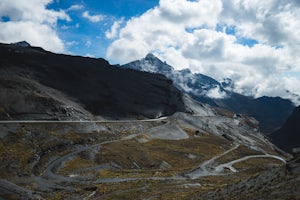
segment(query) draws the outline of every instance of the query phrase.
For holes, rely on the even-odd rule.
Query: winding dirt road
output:
[[[235,164],[249,159],[256,158],[271,158],[279,160],[286,164],[286,162],[284,159],[278,156],[268,154],[262,151],[260,152],[264,155],[255,155],[247,156],[225,163],[219,164],[216,166],[214,165],[215,160],[222,157],[231,152],[237,149],[240,145],[237,141],[234,146],[220,154],[213,157],[203,162],[198,166],[194,169],[180,175],[169,177],[162,177],[140,178],[109,178],[93,180],[89,180],[88,178],[80,176],[76,174],[73,176],[65,176],[58,174],[60,168],[62,168],[65,162],[70,160],[77,156],[81,153],[96,148],[101,150],[101,146],[105,144],[113,143],[132,139],[140,135],[141,133],[136,134],[132,134],[118,139],[103,142],[89,146],[85,146],[79,147],[71,152],[61,157],[57,158],[48,164],[45,169],[39,177],[32,177],[36,182],[40,184],[44,184],[45,188],[59,188],[62,182],[65,186],[74,183],[88,184],[95,183],[117,183],[129,181],[144,180],[194,180],[204,176],[213,176],[222,175],[225,168],[230,169],[233,174],[238,171],[232,166]],[[162,117],[157,119],[135,120],[125,120],[121,121],[117,120],[89,121],[22,121],[0,121],[0,124],[25,123],[35,123],[33,124],[42,123],[120,123],[147,122],[152,122],[164,120],[168,119],[168,117]],[[71,190],[75,188],[66,186],[68,187],[66,188]]]

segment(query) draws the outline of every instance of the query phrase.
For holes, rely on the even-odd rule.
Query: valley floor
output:
[[[38,121],[0,122],[1,137],[0,144],[0,198],[9,199],[152,199],[300,199],[299,187],[300,183],[299,164],[289,169],[284,157],[274,150],[267,140],[244,124],[245,120],[239,119],[240,126],[235,126],[237,119],[226,119],[213,116],[191,116],[184,114],[178,114],[168,118],[167,117],[151,120],[60,122]],[[234,131],[237,127],[241,130],[236,130],[239,134]],[[208,121],[208,117],[214,118]],[[214,124],[209,123],[214,120]]]

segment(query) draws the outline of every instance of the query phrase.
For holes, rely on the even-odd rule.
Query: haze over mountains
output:
[[[202,74],[197,73],[195,74],[188,69],[176,70],[165,62],[162,61],[152,54],[148,54],[145,58],[120,66],[123,68],[128,68],[143,71],[162,74],[174,81],[175,86],[179,88],[183,92],[187,93],[197,100],[207,103],[213,106],[221,107],[235,112],[240,114],[244,114],[256,118],[260,123],[261,131],[268,134],[280,128],[292,111],[295,106],[290,100],[283,99],[279,97],[264,97],[256,98],[232,92],[233,83],[230,79],[226,79],[221,83],[212,78]]]

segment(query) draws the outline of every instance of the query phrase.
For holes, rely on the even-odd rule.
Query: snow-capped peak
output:
[[[158,73],[162,74],[171,73],[174,71],[173,67],[172,67],[165,62],[164,62],[157,57],[153,54],[152,53],[148,53],[145,58],[141,60],[141,65],[144,69],[144,71],[150,71],[148,72]]]
[[[31,45],[26,41],[21,41],[19,42],[13,43],[14,45],[24,47],[31,47]]]
[[[154,54],[150,53],[148,53],[145,58],[145,60],[157,60],[158,59]]]
[[[219,82],[210,77],[200,74],[195,74],[191,72],[191,70],[187,68],[182,70],[176,70],[165,62],[162,61],[153,54],[149,52],[144,59],[134,61],[123,66],[124,67],[153,73],[157,73],[165,75],[168,78],[172,80],[177,88],[194,96],[200,95],[201,96],[206,97],[210,94],[214,94],[214,98],[222,98],[226,96],[224,90]],[[215,95],[219,90],[223,91],[222,95]]]

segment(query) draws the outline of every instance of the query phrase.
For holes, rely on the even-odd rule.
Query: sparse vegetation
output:
[[[235,174],[225,168],[225,175],[205,176],[195,180],[188,179],[182,175],[196,168],[202,163],[234,147],[234,143],[221,136],[207,133],[196,129],[183,127],[189,138],[178,140],[169,140],[153,139],[143,132],[135,136],[138,132],[120,124],[116,124],[117,129],[112,131],[113,125],[106,131],[96,131],[88,133],[80,133],[74,130],[71,125],[62,124],[54,126],[21,125],[15,132],[8,134],[5,138],[0,140],[0,156],[1,170],[7,173],[1,173],[1,178],[19,180],[19,186],[36,191],[42,196],[51,199],[85,198],[96,199],[142,199],[146,198],[157,199],[195,199],[204,197],[216,199],[224,197],[227,191],[238,190],[229,197],[236,200],[242,193],[244,198],[251,198],[263,195],[260,191],[270,191],[259,186],[252,186],[260,179],[262,174],[274,169],[284,169],[282,163],[274,159],[264,158],[254,158],[232,165],[239,171]],[[237,149],[230,152],[215,160],[211,167],[243,157],[250,155],[260,155],[261,153],[241,144]],[[283,174],[277,173],[269,180],[275,183],[285,180]],[[161,123],[149,122],[149,128],[161,125]],[[41,187],[51,190],[51,195],[44,193]],[[36,175],[39,179],[29,178]],[[271,183],[267,188],[273,188]],[[250,186],[245,186],[249,182]]]

